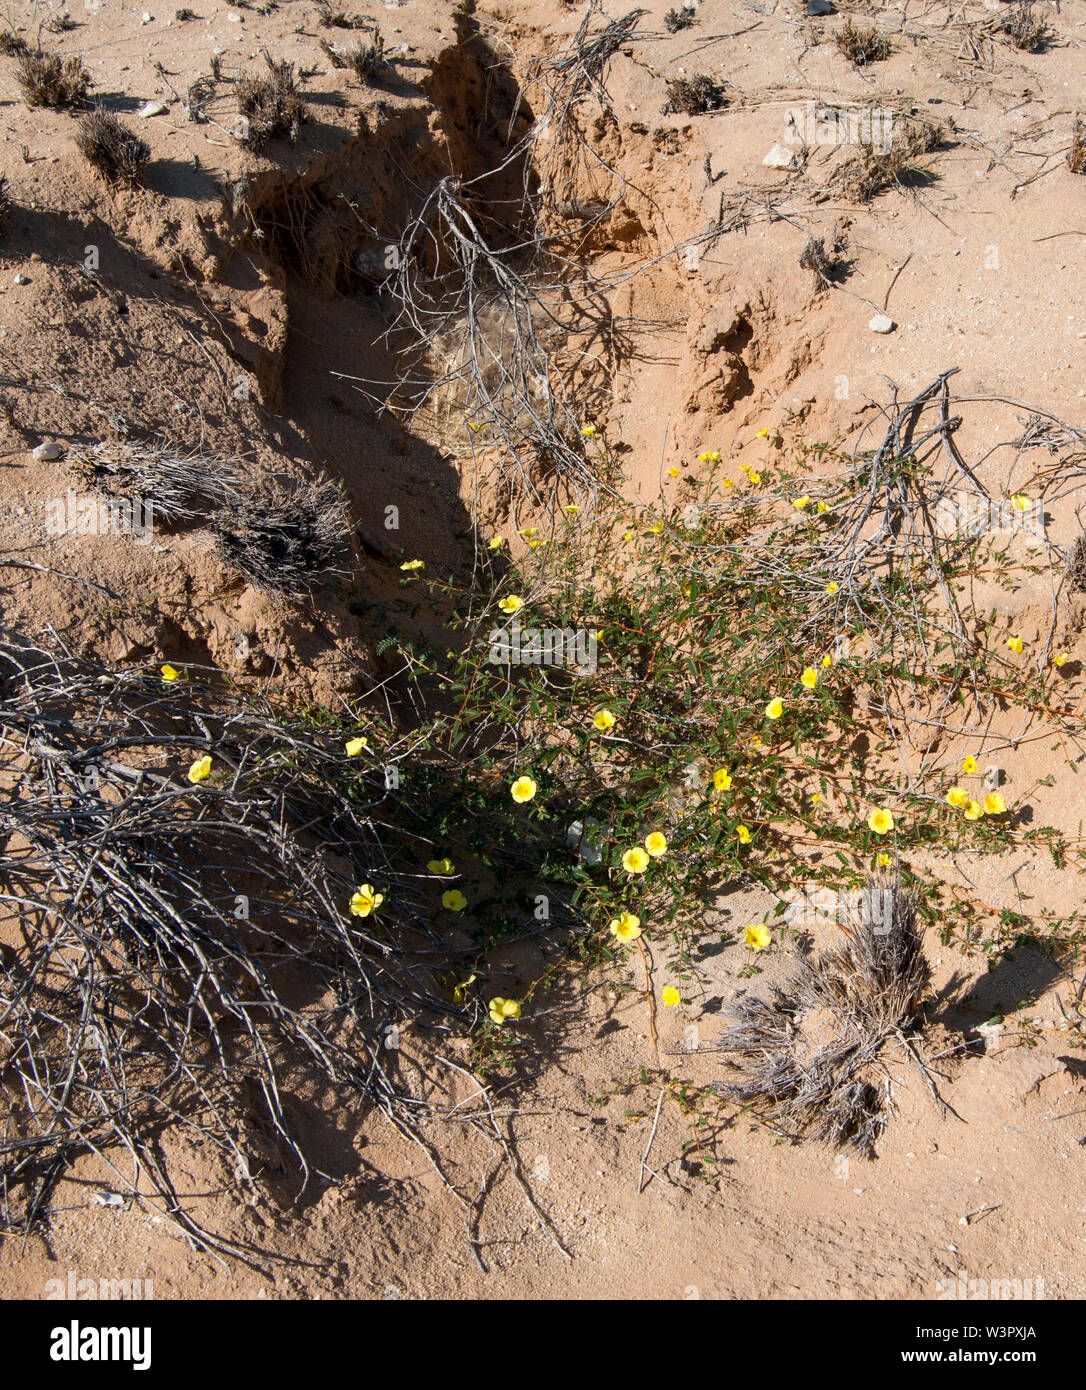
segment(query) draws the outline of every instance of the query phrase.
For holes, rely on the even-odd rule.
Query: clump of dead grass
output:
[[[309,110],[297,87],[293,64],[283,60],[276,61],[265,51],[264,56],[268,69],[268,76],[245,75],[237,84],[239,111],[245,122],[244,130],[238,137],[240,143],[255,151],[260,150],[269,140],[286,138],[292,144],[296,142],[302,125],[309,120]]]
[[[1080,535],[1068,555],[1065,572],[1066,581],[1071,592],[1086,593],[1086,535]]]
[[[812,271],[820,287],[826,287],[835,283],[842,278],[844,264],[840,257],[845,245],[840,235],[832,237],[828,246],[825,238],[812,236],[808,240],[799,259],[799,267]]]
[[[937,123],[921,121],[903,127],[896,122],[890,148],[881,152],[867,145],[843,163],[836,172],[833,182],[845,197],[857,202],[866,203],[891,187],[902,187],[928,171],[916,166],[915,160],[938,148],[946,137],[945,128]]]
[[[664,16],[664,27],[668,32],[673,34],[691,27],[697,23],[696,11],[693,6],[684,4],[680,9],[671,9]]]
[[[1076,116],[1073,124],[1071,144],[1068,152],[1067,161],[1071,172],[1078,174],[1086,174],[1086,125],[1080,117]]]
[[[75,137],[76,146],[94,169],[107,183],[134,186],[140,182],[151,155],[150,146],[112,113],[98,109],[81,118]]]
[[[240,497],[240,470],[227,460],[180,452],[166,441],[150,444],[110,438],[88,449],[74,449],[68,453],[67,463],[72,472],[90,487],[111,497],[139,498],[164,522],[194,521]]]
[[[334,68],[351,70],[362,85],[369,86],[378,85],[391,72],[391,65],[385,57],[384,42],[380,33],[374,33],[371,42],[359,43],[340,52],[324,40],[320,40],[320,47]]]
[[[74,56],[68,57],[27,50],[20,54],[16,74],[25,102],[32,107],[47,107],[57,109],[81,105],[85,102],[91,83],[89,74],[81,59]]]
[[[1034,15],[1032,4],[1028,2],[1015,5],[1011,11],[996,22],[994,29],[1017,49],[1032,53],[1043,51],[1054,37],[1054,32],[1045,18]]]
[[[868,878],[859,921],[847,928],[845,944],[813,958],[797,956],[793,976],[782,986],[774,986],[769,1002],[750,994],[736,1000],[720,1043],[732,1055],[737,1077],[724,1083],[724,1092],[752,1108],[767,1122],[792,1138],[807,1137],[838,1147],[848,1144],[870,1152],[885,1126],[887,1102],[883,1048],[915,1027],[930,974],[918,927],[915,895],[904,890],[896,877]]]
[[[706,114],[723,108],[727,101],[723,86],[710,76],[701,74],[690,78],[684,77],[666,80],[667,99],[662,109],[663,114],[681,113],[688,115]]]
[[[24,38],[16,29],[10,29],[0,33],[0,56],[18,56],[27,52],[28,47]]]
[[[0,173],[0,236],[4,232],[11,208],[12,203],[5,176]]]
[[[884,36],[879,34],[873,26],[862,27],[855,24],[850,17],[834,37],[835,46],[854,66],[861,67],[887,59],[893,52],[892,43]]]
[[[325,481],[279,485],[266,492],[239,497],[226,505],[214,518],[213,529],[220,555],[257,588],[297,598],[337,572],[334,567],[346,550],[350,527],[345,500],[338,485]]]

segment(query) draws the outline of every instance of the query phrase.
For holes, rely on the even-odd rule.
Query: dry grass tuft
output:
[[[722,109],[726,104],[725,90],[715,79],[704,74],[689,78],[667,79],[667,100],[662,109],[663,114],[681,113],[688,115],[704,114]]]
[[[899,124],[895,129],[890,149],[880,152],[866,146],[840,166],[833,181],[844,197],[865,204],[892,186],[906,187],[910,177],[914,179],[925,172],[914,165],[918,158],[938,148],[945,138],[946,130],[940,125],[925,121],[906,126],[903,134]]]
[[[1076,116],[1073,124],[1071,144],[1068,154],[1067,161],[1071,172],[1078,174],[1086,174],[1086,125],[1080,117]]]
[[[270,76],[260,77],[249,75],[241,78],[237,85],[239,110],[246,122],[245,130],[238,142],[255,151],[261,149],[269,140],[286,138],[293,144],[297,140],[301,125],[309,120],[308,107],[298,91],[293,64],[284,60],[274,61],[266,51],[264,55]]]
[[[138,498],[151,507],[157,519],[167,522],[198,520],[239,497],[240,474],[237,466],[225,460],[183,454],[165,444],[157,446],[118,440],[106,440],[87,450],[70,451],[67,461],[69,468],[89,486],[111,497]]]
[[[151,155],[150,146],[111,113],[98,109],[81,118],[75,137],[76,146],[94,169],[107,183],[134,186],[140,182]]]
[[[79,57],[62,57],[37,51],[25,51],[20,55],[16,76],[26,102],[30,107],[48,107],[57,109],[84,104],[91,85],[90,76]]]
[[[1086,593],[1086,535],[1080,535],[1072,548],[1068,557],[1065,573],[1067,584],[1072,592]]]
[[[213,529],[222,558],[242,573],[257,588],[297,598],[337,572],[334,567],[346,550],[350,527],[344,498],[338,485],[328,482],[283,485],[268,493],[242,497],[226,505],[214,518]]]
[[[814,958],[797,957],[793,978],[783,987],[774,987],[769,1003],[750,994],[735,1001],[720,1045],[731,1054],[739,1078],[725,1083],[724,1092],[755,1109],[769,1123],[791,1137],[808,1137],[838,1147],[848,1144],[870,1152],[885,1126],[885,1067],[879,1057],[885,1045],[915,1025],[930,974],[917,925],[915,896],[902,890],[898,878],[869,878],[859,922],[847,928],[846,944]]]
[[[844,26],[835,34],[834,41],[837,48],[854,66],[862,67],[875,62],[887,59],[893,52],[892,44],[872,26],[862,27],[855,25],[852,19],[848,18]]]
[[[1033,53],[1044,51],[1054,37],[1054,32],[1045,19],[1036,17],[1033,13],[1032,4],[1027,2],[1015,6],[1010,13],[1000,19],[995,26],[995,32],[1005,37],[1013,46],[1022,51]]]
[[[0,236],[4,232],[12,204],[12,200],[8,191],[6,177],[0,173]]]
[[[668,32],[673,34],[694,26],[697,22],[696,10],[693,6],[684,4],[680,9],[671,9],[664,15],[664,27]]]
[[[28,47],[24,38],[17,30],[11,29],[0,34],[0,56],[17,56],[28,52]]]
[[[334,48],[324,40],[320,40],[320,47],[334,68],[351,70],[362,85],[369,86],[377,85],[391,73],[391,65],[384,55],[384,42],[380,33],[375,33],[371,42],[357,44],[341,51]]]

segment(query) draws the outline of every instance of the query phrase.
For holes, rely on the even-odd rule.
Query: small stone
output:
[[[12,281],[13,285],[25,285],[30,283],[29,278],[20,273],[14,276]]]
[[[38,461],[52,461],[58,459],[64,451],[62,446],[54,441],[46,441],[36,447],[32,452],[32,457]]]
[[[31,253],[30,258],[31,262],[39,263],[43,260],[41,254],[36,251]]]
[[[143,12],[141,16],[141,25],[145,25],[152,22],[153,18],[149,12]]]
[[[167,113],[169,109],[169,104],[161,101],[152,101],[144,105],[138,113],[140,118],[148,118]]]
[[[878,314],[870,320],[868,326],[871,331],[880,334],[888,334],[894,331],[896,326],[893,320],[888,316],[884,314]]]
[[[801,161],[798,152],[786,145],[778,143],[773,146],[762,161],[764,167],[793,170],[800,168]]]
[[[817,17],[837,14],[836,6],[828,0],[808,0],[806,7],[806,14],[810,17]]]
[[[227,22],[236,23],[242,23],[242,16],[235,12],[228,12],[226,16]]]

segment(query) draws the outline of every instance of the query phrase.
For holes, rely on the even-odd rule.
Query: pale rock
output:
[[[152,101],[144,105],[138,113],[140,118],[148,118],[167,113],[169,109],[168,103],[157,101]]]
[[[894,331],[896,326],[893,320],[888,316],[884,314],[878,314],[870,320],[868,326],[871,331],[880,334],[888,334]]]
[[[799,169],[801,161],[798,152],[786,145],[779,143],[773,146],[762,161],[764,167],[779,169],[794,170]]]
[[[31,456],[37,461],[53,461],[61,457],[64,451],[62,446],[54,441],[46,441],[34,448]]]

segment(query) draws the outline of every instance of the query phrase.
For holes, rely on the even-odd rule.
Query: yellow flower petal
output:
[[[348,756],[358,756],[364,751],[368,751],[368,744],[364,737],[360,736],[345,742],[345,750]]]
[[[511,615],[519,611],[523,606],[524,600],[519,596],[515,595],[511,595],[498,600],[498,607],[504,612]]]
[[[671,1007],[678,1005],[681,1001],[681,996],[678,990],[671,986],[665,986],[661,992],[661,1002],[664,1006]]]
[[[645,840],[645,847],[649,855],[655,858],[663,856],[667,849],[667,841],[663,833],[655,831],[649,833]]]
[[[752,838],[751,830],[744,824],[738,824],[736,827],[736,834],[741,844],[746,844],[750,842]]]
[[[999,792],[993,792],[985,796],[983,804],[984,812],[988,815],[999,815],[1005,813],[1007,809],[1004,798]]]
[[[731,788],[732,782],[732,778],[728,770],[722,768],[716,770],[713,775],[713,785],[715,790],[720,791],[725,791]]]
[[[744,930],[744,940],[748,948],[759,951],[765,949],[770,943],[771,938],[769,930],[763,923],[749,924]]]
[[[518,803],[525,803],[534,797],[538,789],[535,780],[525,774],[513,781],[510,790],[513,800]]]
[[[175,681],[180,678],[180,672],[168,663],[161,666],[160,670],[163,681],[168,683]]]
[[[428,871],[437,875],[446,876],[453,874],[455,871],[455,866],[453,862],[449,857],[428,861],[427,866]]]
[[[813,689],[817,686],[819,677],[817,669],[813,667],[809,667],[805,669],[800,678],[802,684],[809,689]]]
[[[649,856],[643,848],[636,847],[625,851],[622,857],[622,866],[630,874],[639,874],[644,872],[649,863]]]
[[[765,706],[765,716],[771,720],[775,720],[780,718],[783,712],[783,700],[779,697],[775,697]]]
[[[443,893],[441,900],[443,907],[449,910],[456,911],[462,911],[467,905],[467,899],[459,889],[451,889]]]
[[[190,783],[196,784],[208,777],[212,768],[212,759],[211,755],[205,755],[192,763],[188,771],[187,776]]]
[[[873,809],[870,814],[867,821],[869,828],[877,834],[884,834],[889,832],[895,824],[892,812],[882,809]]]
[[[615,715],[608,709],[602,708],[593,715],[593,723],[597,730],[605,732],[612,728],[616,722]]]
[[[611,920],[609,927],[611,934],[621,941],[631,941],[637,939],[641,934],[640,919],[634,914],[624,910],[618,917]]]

